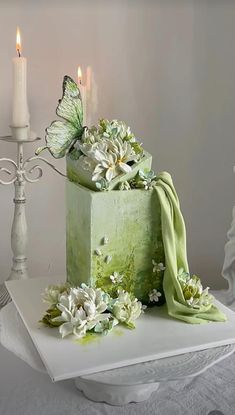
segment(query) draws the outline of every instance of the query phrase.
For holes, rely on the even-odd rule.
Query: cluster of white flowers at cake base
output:
[[[79,338],[84,337],[88,331],[105,334],[112,330],[117,324],[122,323],[126,324],[129,328],[134,328],[134,322],[140,315],[143,310],[142,303],[125,291],[118,291],[118,298],[112,298],[106,293],[99,288],[92,288],[82,283],[80,287],[70,287],[68,284],[59,286],[50,286],[46,289],[43,297],[45,302],[49,303],[50,307],[46,312],[41,321],[49,327],[59,327],[59,331],[62,337],[72,334]]]
[[[117,318],[121,323],[125,323],[128,327],[132,328],[136,328],[135,327],[134,321],[140,316],[143,311],[142,303],[136,298],[134,298],[127,292],[123,290],[119,290],[118,293],[118,297],[112,301],[109,307],[110,312],[111,311],[115,318]]]
[[[203,289],[201,281],[199,277],[195,275],[191,275],[182,268],[180,268],[178,272],[178,280],[180,284],[185,300],[188,306],[196,309],[202,306],[207,306],[211,304],[213,300],[213,296],[208,293],[209,287]]]
[[[162,262],[158,263],[153,259],[152,258],[153,269],[153,273],[164,271],[166,268]]]
[[[158,302],[160,297],[162,296],[161,292],[159,292],[155,289],[153,289],[149,294],[149,301],[152,302]]]
[[[76,145],[82,154],[79,159],[82,167],[92,173],[92,180],[98,183],[98,187],[101,191],[105,189],[105,183],[102,182],[102,178],[109,183],[112,179],[121,174],[130,172],[132,170],[131,163],[138,161],[143,153],[143,149],[125,123],[115,120],[111,121],[105,120],[100,120],[98,126],[87,129],[81,140],[77,141]]]

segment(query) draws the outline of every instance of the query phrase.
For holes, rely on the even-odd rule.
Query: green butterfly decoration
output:
[[[47,148],[54,158],[63,158],[70,150],[78,139],[82,136],[85,127],[83,127],[83,111],[81,95],[79,88],[70,76],[64,76],[63,85],[63,94],[56,109],[56,114],[64,120],[57,120],[52,122],[50,126],[46,130],[46,134],[45,138],[47,146],[39,147],[36,151],[36,155],[37,155]]]

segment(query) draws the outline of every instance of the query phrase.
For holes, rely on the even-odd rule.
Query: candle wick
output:
[[[18,57],[20,58],[21,57],[21,53],[19,48],[17,49]]]

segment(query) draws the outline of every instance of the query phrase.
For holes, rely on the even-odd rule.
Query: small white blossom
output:
[[[105,263],[108,264],[111,262],[112,258],[112,256],[111,255],[107,255],[105,258]]]
[[[130,190],[131,188],[131,187],[128,181],[124,181],[120,183],[119,186],[119,190]]]
[[[164,271],[166,268],[162,262],[158,263],[153,259],[152,258],[153,269],[153,273],[158,272]]]
[[[160,297],[163,295],[155,289],[153,289],[149,294],[149,298],[150,302],[158,302]]]
[[[112,275],[110,275],[110,280],[111,280],[113,284],[117,284],[122,282],[123,278],[123,275],[118,272],[114,271]]]
[[[145,310],[147,309],[147,305],[143,305],[142,303],[141,313],[144,314]]]
[[[103,245],[107,245],[109,241],[109,238],[106,236],[105,235],[102,239],[102,243]]]

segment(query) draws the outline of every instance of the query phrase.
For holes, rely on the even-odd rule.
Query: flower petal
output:
[[[120,170],[126,173],[130,172],[131,171],[132,171],[131,165],[130,167],[129,165],[122,162],[119,162],[119,166]]]
[[[63,338],[68,335],[72,333],[73,331],[73,325],[69,322],[67,322],[65,323],[60,326],[59,327],[59,331],[62,337]]]

